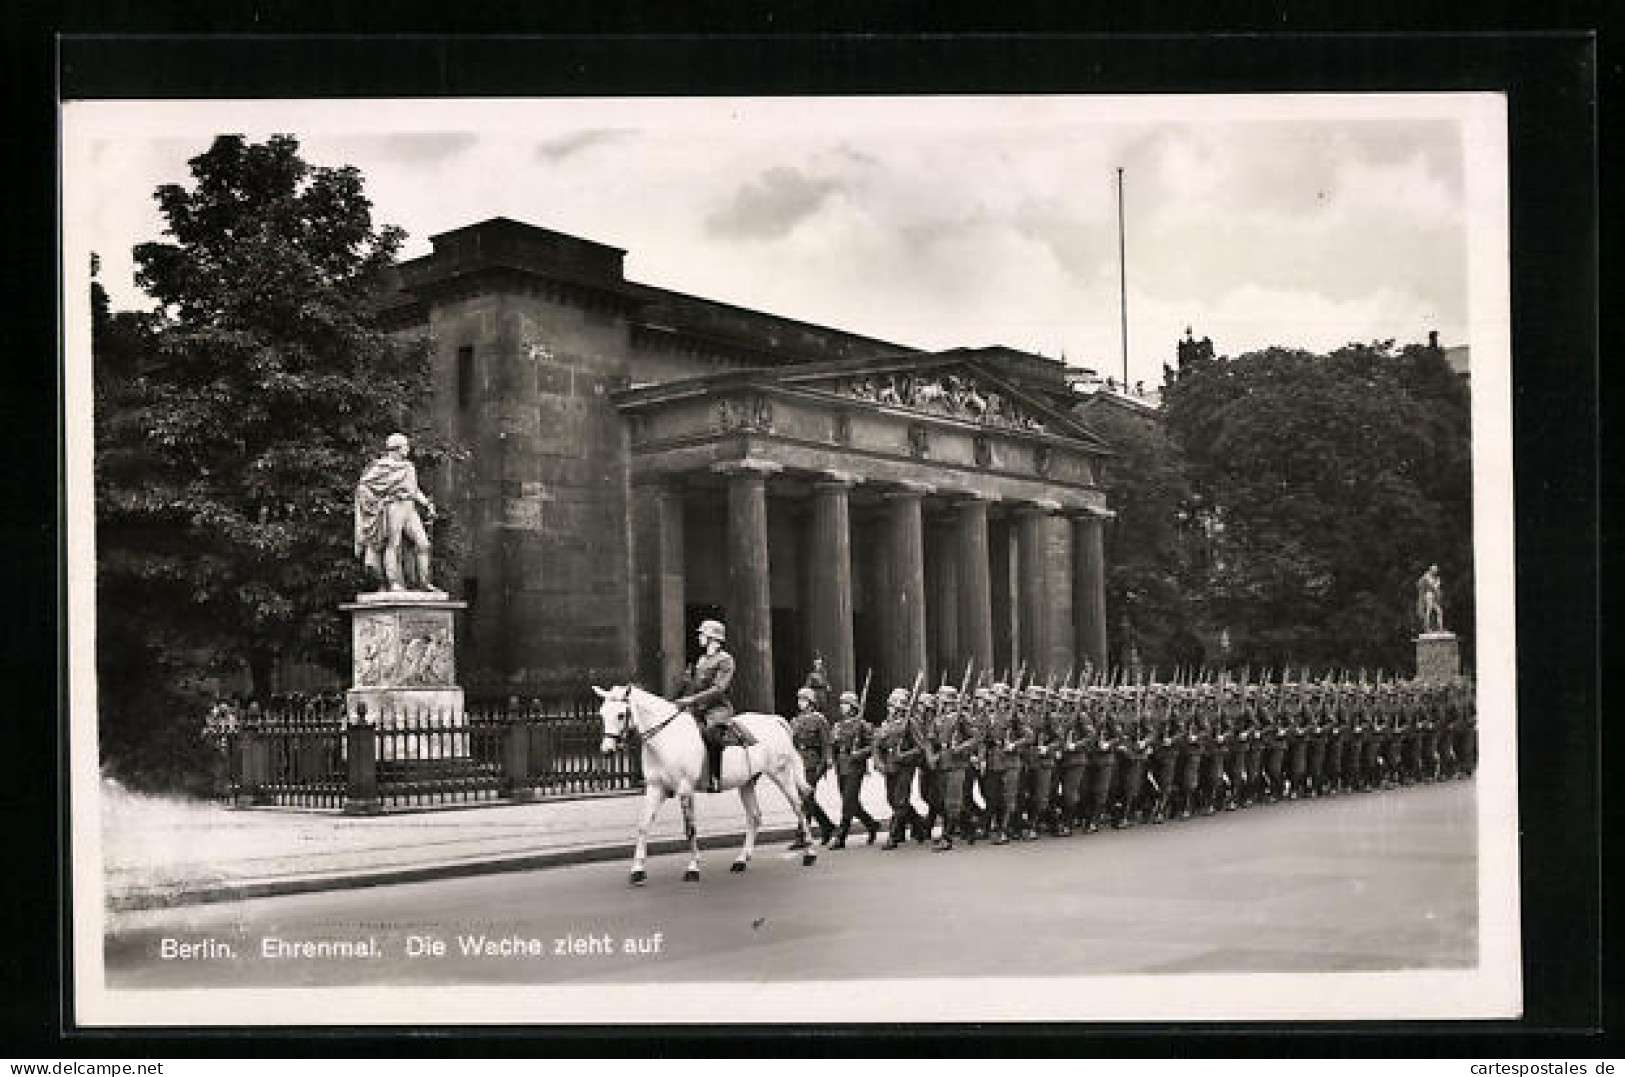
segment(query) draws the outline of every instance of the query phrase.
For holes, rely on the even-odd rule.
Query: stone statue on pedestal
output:
[[[383,576],[388,592],[413,591],[444,594],[430,582],[430,541],[419,512],[420,507],[432,523],[435,516],[434,505],[419,489],[414,465],[410,461],[410,444],[404,434],[394,433],[386,441],[386,454],[368,465],[357,484],[355,499],[355,551],[370,570]],[[411,546],[411,557],[406,556],[405,546]]]
[[[1442,596],[1442,582],[1438,567],[1435,563],[1416,581],[1416,606],[1417,616],[1423,633],[1444,632]]]

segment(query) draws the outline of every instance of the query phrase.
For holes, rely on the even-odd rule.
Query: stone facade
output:
[[[1103,662],[1105,612],[1097,531],[1107,512],[1096,478],[1109,449],[1066,409],[1074,402],[1058,362],[1000,347],[931,353],[627,281],[622,250],[500,218],[433,237],[434,253],[398,266],[399,289],[384,315],[400,333],[428,333],[435,353],[435,421],[471,449],[468,461],[422,480],[435,499],[466,526],[468,550],[449,580],[470,609],[457,654],[465,685],[477,693],[568,694],[634,677],[662,691],[691,658],[692,628],[702,616],[723,616],[741,669],[741,704],[783,707],[816,651],[824,655],[836,690],[855,685],[870,667],[880,680],[962,669],[965,659],[1052,668],[1086,657]]]

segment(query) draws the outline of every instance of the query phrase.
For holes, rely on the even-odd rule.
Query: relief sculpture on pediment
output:
[[[832,387],[835,392],[855,399],[913,409],[987,424],[1026,430],[1043,431],[1045,426],[1042,420],[996,390],[982,390],[973,379],[954,374],[920,376],[903,373],[880,373],[850,377],[834,383]]]

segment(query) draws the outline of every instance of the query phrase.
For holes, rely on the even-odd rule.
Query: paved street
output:
[[[816,868],[806,869],[781,844],[760,849],[747,875],[730,875],[731,851],[707,851],[700,884],[681,883],[683,857],[653,858],[647,888],[630,888],[622,862],[270,898],[129,914],[105,947],[109,987],[690,981],[1267,971],[1349,971],[1470,967],[1477,952],[1474,785],[1453,783],[1261,808],[1165,826],[935,854],[920,845],[888,853],[860,844],[821,855]],[[300,956],[300,945],[337,941],[355,944],[360,956]],[[281,940],[287,957],[264,957],[267,940]]]

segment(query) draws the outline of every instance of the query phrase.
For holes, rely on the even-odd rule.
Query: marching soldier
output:
[[[947,851],[953,848],[955,831],[960,827],[963,805],[965,771],[971,754],[981,749],[973,728],[967,728],[962,719],[960,698],[957,689],[949,685],[941,688],[937,694],[938,714],[932,737],[934,746],[937,789],[943,821],[942,836],[933,844],[934,851]]]
[[[939,773],[936,768],[937,750],[933,740],[937,719],[937,697],[929,692],[921,692],[915,699],[915,712],[910,721],[910,736],[919,755],[917,771],[920,797],[926,802],[927,813],[921,828],[916,833],[916,841],[921,843],[932,839],[936,824],[942,815],[943,806],[940,794]]]
[[[876,736],[876,755],[886,781],[887,799],[892,812],[886,841],[882,850],[891,850],[907,840],[910,825],[918,831],[921,823],[912,805],[912,792],[916,767],[923,757],[913,741],[908,724],[909,691],[896,687],[887,699],[887,714]]]
[[[1327,746],[1323,688],[1314,682],[1305,682],[1306,742],[1306,761],[1304,787],[1304,794],[1312,799],[1318,796],[1321,790]]]
[[[1036,840],[1048,812],[1057,753],[1056,749],[1060,739],[1059,731],[1053,727],[1048,690],[1035,683],[1027,688],[1027,720],[1032,732],[1032,740],[1025,759],[1024,797],[1026,806],[1024,840]]]
[[[1209,689],[1204,685],[1189,690],[1188,697],[1181,701],[1181,727],[1184,733],[1180,743],[1179,783],[1181,807],[1179,815],[1180,820],[1188,820],[1198,808],[1202,791],[1201,787],[1207,743],[1207,731],[1203,712],[1204,698]]]
[[[1305,795],[1305,787],[1308,777],[1309,729],[1305,698],[1309,685],[1293,685],[1284,701],[1284,715],[1286,719],[1288,738],[1284,799],[1298,800]]]
[[[834,764],[834,753],[830,726],[825,716],[817,709],[814,690],[804,687],[797,692],[798,713],[791,723],[792,742],[802,760],[810,790],[803,799],[803,813],[819,823],[822,844],[829,845],[836,828],[817,800],[816,789],[823,776]],[[799,836],[789,848],[800,849],[807,845],[807,840]]]
[[[1246,775],[1246,783],[1242,791],[1241,807],[1248,808],[1263,799],[1266,782],[1264,772],[1264,758],[1266,751],[1267,733],[1261,720],[1265,696],[1276,688],[1272,682],[1265,682],[1249,693],[1248,705],[1243,715],[1244,768]]]
[[[1021,756],[1031,741],[1031,734],[1016,707],[1010,688],[1001,682],[993,685],[994,708],[987,741],[986,788],[995,795],[996,806],[990,803],[990,814],[994,831],[993,844],[1001,845],[1009,843],[1019,796],[1021,775]]]
[[[1155,798],[1151,812],[1152,824],[1163,824],[1168,817],[1178,772],[1180,724],[1174,712],[1178,695],[1183,689],[1177,686],[1157,686],[1156,691],[1161,718],[1153,738],[1149,773],[1155,788]]]
[[[1089,795],[1084,828],[1085,834],[1098,833],[1100,823],[1109,813],[1116,783],[1117,753],[1121,737],[1116,727],[1112,689],[1101,688],[1090,690],[1091,704],[1096,716],[1094,743],[1090,746]]]
[[[1240,693],[1240,686],[1228,683],[1211,702],[1211,723],[1205,749],[1206,770],[1203,815],[1209,815],[1233,807],[1229,773],[1229,758],[1233,734],[1228,717],[1233,701]]]
[[[1138,705],[1125,699],[1124,706],[1127,712],[1119,724],[1125,731],[1119,747],[1121,783],[1121,796],[1114,828],[1124,829],[1133,825],[1138,819],[1150,752],[1151,739],[1142,715],[1136,713]]]
[[[972,842],[988,835],[990,829],[989,818],[992,801],[985,781],[984,770],[991,719],[992,695],[987,688],[976,688],[965,702],[961,722],[975,746],[968,753],[964,787],[963,823],[965,836]],[[978,813],[974,797],[979,790],[984,808]]]
[[[1087,746],[1093,731],[1087,732],[1082,689],[1065,687],[1060,690],[1060,708],[1061,730],[1057,764],[1061,794],[1061,809],[1057,830],[1058,836],[1070,836],[1073,827],[1079,820],[1080,798],[1087,765]]]
[[[854,817],[868,830],[868,844],[875,844],[880,824],[870,816],[861,803],[861,791],[868,760],[873,752],[873,733],[869,725],[859,714],[859,697],[848,690],[840,695],[842,717],[833,730],[835,765],[842,803],[840,826],[835,841],[828,846],[832,849],[843,849]]]
[[[1275,685],[1264,685],[1260,697],[1260,719],[1259,738],[1264,746],[1263,770],[1266,802],[1271,804],[1278,803],[1285,791],[1285,764],[1290,742],[1290,731],[1281,698],[1292,690],[1289,682],[1284,682],[1278,691]]]
[[[1336,797],[1342,785],[1343,744],[1346,734],[1343,714],[1338,702],[1334,686],[1329,683],[1321,684],[1325,743],[1323,767],[1320,780],[1322,794]]]

